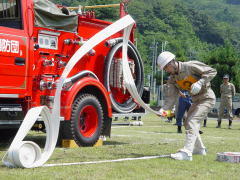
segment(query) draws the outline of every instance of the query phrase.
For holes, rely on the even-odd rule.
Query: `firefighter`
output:
[[[182,133],[182,123],[185,112],[187,112],[189,109],[192,103],[192,101],[191,96],[190,96],[188,91],[180,91],[179,94],[178,105],[178,109],[176,117],[177,133]]]
[[[166,51],[159,54],[157,62],[160,69],[165,71],[170,74],[170,82],[174,90],[172,90],[172,95],[165,102],[163,107],[159,111],[160,116],[166,116],[166,110],[172,109],[178,97],[179,90],[187,90],[192,97],[192,104],[187,114],[185,126],[186,132],[186,136],[185,143],[184,147],[174,154],[171,154],[171,158],[178,160],[192,160],[192,154],[206,155],[206,149],[202,141],[199,133],[200,125],[201,121],[207,117],[208,111],[212,109],[215,103],[215,95],[210,86],[210,81],[214,78],[216,74],[216,70],[203,63],[198,61],[180,62],[175,59],[175,55],[170,52]]]
[[[223,78],[223,84],[221,84],[220,89],[221,97],[221,101],[219,109],[218,120],[218,126],[217,124],[216,128],[221,128],[221,122],[222,118],[224,115],[224,111],[226,108],[227,112],[229,121],[229,129],[231,129],[233,117],[232,110],[233,106],[232,103],[232,99],[236,92],[234,84],[230,83],[229,80],[229,76],[227,73]]]

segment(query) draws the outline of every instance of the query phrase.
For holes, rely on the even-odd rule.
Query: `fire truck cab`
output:
[[[95,34],[112,23],[110,22],[97,19],[93,11],[87,11],[83,9],[79,9],[77,13],[68,8],[54,4],[50,1],[46,0],[4,0],[0,2],[0,134],[1,138],[8,138],[15,134],[28,110],[33,107],[42,106],[46,106],[52,108],[57,83],[60,76],[69,60],[80,47]],[[122,70],[121,54],[122,40],[122,32],[119,32],[99,44],[85,55],[74,67],[68,77],[61,94],[61,117],[60,138],[73,138],[79,146],[92,146],[98,139],[100,135],[110,135],[111,124],[111,120],[114,114],[123,114],[144,112],[133,100],[124,85]],[[134,44],[134,31],[131,32],[128,48],[128,55],[130,68],[140,95],[142,95],[144,83],[143,66],[141,58]],[[44,130],[44,124],[40,116],[39,119],[32,128],[36,130]],[[120,3],[120,16],[125,16],[125,3]]]

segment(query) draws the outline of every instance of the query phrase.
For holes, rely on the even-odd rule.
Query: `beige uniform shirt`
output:
[[[203,79],[204,83],[202,87],[200,92],[196,95],[189,94],[192,96],[193,103],[197,101],[203,100],[206,99],[215,99],[215,95],[211,89],[210,81],[214,78],[217,73],[216,70],[201,62],[197,61],[189,61],[187,62],[178,62],[179,64],[179,70],[178,74],[174,75],[170,75],[170,79],[169,82],[172,86],[171,87],[171,95],[166,100],[164,104],[163,109],[166,110],[172,109],[177,100],[179,92],[179,90],[186,90],[190,92],[191,88],[191,85],[201,79]],[[212,104],[208,106],[211,108]]]
[[[222,99],[227,98],[233,98],[231,97],[235,96],[236,91],[235,88],[235,87],[232,83],[228,82],[229,83],[225,85],[224,83],[220,86],[220,90],[221,96]]]

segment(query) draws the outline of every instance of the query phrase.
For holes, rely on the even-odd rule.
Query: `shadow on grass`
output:
[[[44,148],[46,140],[46,137],[44,136],[26,136],[28,137],[24,138],[24,141],[32,141],[39,145],[41,147],[39,148]],[[9,140],[0,140],[0,150],[2,151],[7,150],[7,149],[10,145],[13,139]],[[104,147],[106,145],[118,145],[129,144],[129,143],[114,141],[105,141],[104,143]],[[61,142],[58,142],[56,146],[57,147],[62,147]]]
[[[40,147],[44,147],[45,146],[46,138],[45,136],[26,136],[28,137],[24,138],[24,141],[32,141],[39,145]],[[8,148],[12,142],[13,140],[13,138],[9,138],[11,139],[0,139],[0,150],[6,150],[6,148]]]
[[[10,145],[10,142],[4,142],[0,141],[0,151],[6,151]]]
[[[40,147],[44,147],[45,146],[46,138],[45,136],[26,136],[28,137],[24,138],[24,141],[32,141],[39,145]]]

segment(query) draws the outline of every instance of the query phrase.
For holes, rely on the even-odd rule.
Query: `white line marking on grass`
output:
[[[111,128],[114,129],[123,128],[130,127],[128,126],[112,126]]]
[[[46,164],[41,167],[47,167],[62,166],[79,165],[96,164],[106,163],[115,162],[129,161],[136,160],[143,160],[150,159],[163,158],[167,158],[171,156],[169,155],[161,155],[157,156],[149,156],[134,158],[125,158],[121,159],[109,160],[96,161],[84,162],[79,162],[67,163],[51,164]]]
[[[148,127],[154,127],[152,128],[164,127],[162,126],[149,126],[145,125],[141,126],[129,126],[131,125],[127,126],[122,126],[118,125],[120,126],[114,126],[110,127],[113,129],[117,128],[115,129],[119,128],[123,128],[136,127],[145,127],[143,128]]]
[[[135,137],[137,136],[127,135],[115,135],[113,134],[110,136],[115,137]]]
[[[237,137],[227,137],[217,136],[219,137],[215,136],[207,136],[203,138],[210,138],[221,139],[225,139],[226,141],[229,140],[239,140],[239,138]]]
[[[154,126],[148,125],[143,125],[143,127],[154,127],[152,128],[159,127],[165,127],[162,125],[158,125]]]
[[[167,133],[163,132],[152,132],[154,131],[151,132],[138,130],[131,130],[142,134],[162,134],[160,135],[164,134],[168,134]],[[177,134],[177,133],[176,132],[176,134]],[[179,135],[179,134],[178,133],[178,135]]]
[[[224,137],[217,136],[219,137],[215,136],[207,136],[204,138],[212,138],[219,139],[223,139]]]

